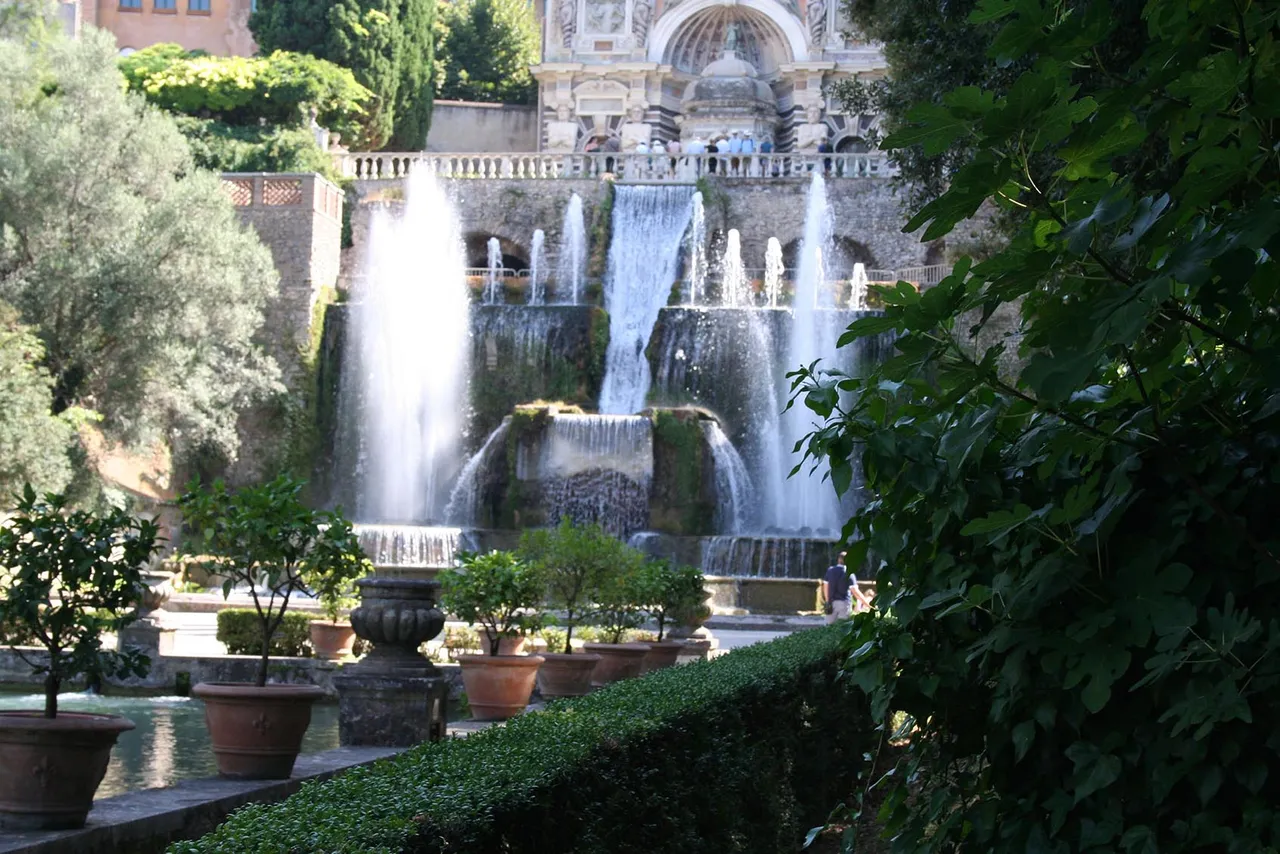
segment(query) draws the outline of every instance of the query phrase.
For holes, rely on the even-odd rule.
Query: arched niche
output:
[[[768,78],[776,74],[779,65],[790,62],[800,62],[809,60],[805,29],[796,15],[774,0],[687,0],[660,17],[649,38],[648,61],[672,65],[680,71],[696,75],[708,63],[719,57],[724,43],[725,29],[731,21],[738,23],[740,42],[739,55],[754,65],[763,77]]]

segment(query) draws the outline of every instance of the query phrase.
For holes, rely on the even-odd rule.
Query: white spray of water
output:
[[[765,259],[765,289],[768,299],[769,308],[777,308],[782,285],[782,276],[785,269],[783,261],[782,247],[777,237],[770,237],[768,241]]]
[[[644,407],[652,377],[645,351],[661,308],[667,304],[676,275],[680,246],[692,214],[691,193],[689,187],[619,186],[615,190],[610,251],[605,290],[605,308],[610,318],[610,338],[606,352],[605,369],[599,406],[602,414],[634,414]]]
[[[746,466],[742,458],[716,421],[704,419],[701,423],[706,443],[712,455],[716,488],[716,522],[718,533],[731,534],[747,531],[752,522],[751,512],[754,508],[754,489]]]
[[[695,192],[692,201],[692,211],[687,246],[687,271],[686,290],[684,296],[684,305],[697,306],[703,299],[705,291],[707,274],[706,233],[706,225],[704,205],[701,192]]]
[[[492,305],[497,303],[500,290],[503,271],[503,261],[500,241],[495,237],[491,237],[487,244],[487,272],[486,283],[483,296],[485,304]]]
[[[727,307],[744,307],[750,305],[749,286],[741,255],[740,235],[737,229],[729,229],[722,261],[722,304]]]
[[[556,290],[557,302],[572,304],[582,303],[585,278],[587,257],[585,224],[582,198],[574,192],[570,198],[564,214],[556,278]]]
[[[850,281],[850,287],[849,308],[860,311],[867,310],[868,285],[869,281],[864,263],[855,263]]]
[[[531,243],[531,258],[528,285],[529,289],[528,304],[533,305],[542,305],[545,301],[546,260],[545,253],[545,232],[541,229],[536,229],[533,233]]]
[[[369,274],[362,304],[352,314],[364,394],[361,421],[365,458],[358,490],[358,516],[362,521],[417,523],[442,519],[452,477],[457,470],[468,361],[469,302],[464,273],[465,260],[456,210],[428,171],[411,173],[403,213],[397,218],[387,211],[376,210],[370,228]]]
[[[470,526],[477,524],[477,511],[480,494],[481,480],[486,466],[490,461],[497,449],[504,448],[505,439],[509,430],[510,419],[506,418],[487,438],[483,445],[465,464],[451,492],[445,515],[451,524]]]

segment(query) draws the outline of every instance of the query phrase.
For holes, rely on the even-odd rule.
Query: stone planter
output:
[[[543,662],[542,656],[486,656],[462,655],[458,659],[473,720],[507,720],[525,710],[531,697],[539,667]]]
[[[339,621],[313,620],[310,624],[310,637],[316,658],[333,661],[344,659],[351,656],[356,636],[355,632],[349,622]]]
[[[13,830],[58,830],[84,827],[95,793],[105,774],[111,751],[120,733],[134,729],[134,722],[119,716],[61,712],[53,719],[44,718],[40,712],[9,711],[0,713],[0,813],[0,826]]]
[[[593,688],[599,688],[614,682],[640,675],[644,657],[649,653],[649,645],[644,643],[626,643],[620,644],[598,643],[586,643],[583,648],[587,652],[599,655],[601,659],[594,668],[591,683]]]
[[[672,666],[676,663],[678,657],[685,651],[686,647],[685,643],[674,641],[649,642],[649,651],[642,660],[641,670],[642,674]]]
[[[305,733],[310,724],[312,704],[323,696],[322,689],[314,685],[269,685],[262,687],[240,683],[200,683],[193,687],[191,694],[205,702],[206,720],[220,776],[237,779],[286,779],[290,776]]]
[[[602,656],[590,653],[565,654],[539,653],[544,660],[537,674],[537,683],[539,691],[544,698],[576,697],[586,695],[592,689],[592,674]]]
[[[440,583],[429,580],[373,577],[357,580],[361,598],[361,604],[351,612],[350,621],[356,634],[374,644],[374,648],[359,664],[361,671],[434,673],[434,667],[418,651],[420,646],[443,631],[445,616],[435,603]]]

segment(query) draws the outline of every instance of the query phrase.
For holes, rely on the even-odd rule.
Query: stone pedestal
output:
[[[440,584],[432,579],[372,578],[358,580],[362,603],[351,613],[351,623],[357,635],[375,645],[359,664],[346,668],[332,680],[339,695],[339,721],[340,743],[344,746],[407,746],[444,737],[447,723],[446,712],[447,682],[432,663],[418,652],[420,646],[443,630],[444,615],[435,604]]]
[[[174,655],[176,630],[166,627],[162,619],[157,617],[158,612],[153,612],[150,617],[138,621],[120,630],[118,634],[118,650],[137,649],[150,656],[163,655]]]

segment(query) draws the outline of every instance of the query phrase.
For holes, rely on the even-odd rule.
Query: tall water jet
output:
[[[775,237],[769,237],[765,258],[765,274],[764,285],[770,308],[777,308],[782,284],[782,276],[785,269],[780,241]]]
[[[850,287],[849,308],[858,311],[863,311],[867,309],[867,301],[869,281],[864,263],[855,263],[850,281]]]
[[[575,192],[570,198],[564,214],[556,275],[556,294],[558,303],[578,304],[582,302],[585,279],[587,255],[585,227],[582,198]]]
[[[684,304],[691,306],[699,305],[704,297],[707,274],[706,235],[706,225],[704,204],[701,192],[695,192],[692,201],[692,207],[687,246],[687,275]]]
[[[755,502],[751,480],[743,459],[715,420],[703,420],[701,424],[704,436],[712,455],[716,490],[716,499],[715,521],[718,532],[722,534],[734,534],[748,531],[753,521],[752,512]]]
[[[465,277],[465,258],[456,211],[432,174],[424,170],[408,176],[404,209],[399,217],[384,209],[375,209],[370,226],[367,278],[352,313],[353,328],[348,343],[348,375],[360,401],[359,440],[363,458],[357,472],[356,516],[361,522],[422,523],[442,519],[457,461],[465,398],[468,353],[469,303]]]
[[[681,242],[692,216],[691,189],[679,186],[616,186],[612,222],[612,235],[605,288],[605,307],[611,322],[599,408],[605,414],[633,414],[644,408],[651,378],[645,350],[662,306],[667,304],[676,275]]]
[[[535,229],[532,236],[531,245],[531,256],[528,286],[529,290],[528,301],[529,305],[542,305],[545,301],[546,258],[545,253],[545,232],[541,229]]]
[[[498,297],[503,269],[500,241],[495,237],[491,237],[487,244],[487,274],[483,297],[485,304],[492,305],[498,302]]]
[[[722,261],[722,305],[726,307],[742,307],[750,305],[750,296],[748,280],[741,258],[740,236],[738,229],[730,229],[727,235],[726,246]]]

